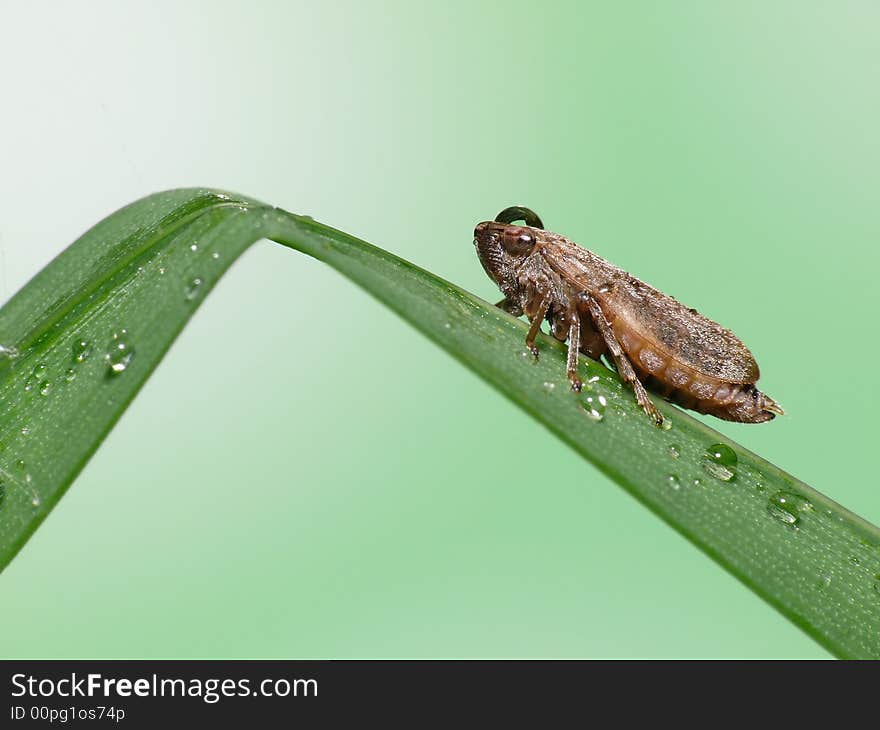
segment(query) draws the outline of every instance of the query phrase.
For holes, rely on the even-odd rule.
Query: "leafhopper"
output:
[[[539,217],[528,208],[514,207],[503,210],[495,220],[477,224],[473,241],[484,270],[506,296],[498,305],[515,316],[526,315],[531,323],[525,343],[537,358],[536,337],[545,319],[554,338],[568,343],[567,373],[572,389],[579,392],[583,385],[578,373],[578,353],[594,358],[609,357],[622,379],[633,388],[637,403],[660,426],[664,420],[646,393],[646,387],[664,398],[689,409],[726,420],[747,423],[765,423],[784,411],[755,385],[759,377],[759,368],[749,349],[732,332],[561,235],[545,230]]]

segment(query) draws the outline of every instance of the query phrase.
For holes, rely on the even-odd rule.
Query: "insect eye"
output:
[[[504,230],[502,237],[502,242],[506,251],[510,254],[515,255],[525,255],[530,253],[534,247],[536,242],[534,234],[526,228],[516,227],[510,227]]]

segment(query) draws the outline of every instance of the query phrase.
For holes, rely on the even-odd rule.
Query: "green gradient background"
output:
[[[201,184],[234,189],[353,232],[492,300],[498,296],[474,257],[470,228],[511,203],[529,204],[553,227],[733,328],[754,350],[763,370],[762,384],[791,414],[767,426],[713,425],[873,521],[879,520],[876,388],[880,185],[880,10],[875,3],[449,3],[245,4],[211,3],[28,5],[3,1],[0,41],[4,112],[0,119],[0,292],[5,299],[85,228],[132,199],[162,188]],[[252,249],[220,284],[66,497],[0,579],[0,657],[824,657],[825,651],[491,389],[337,274],[314,261],[263,241]]]

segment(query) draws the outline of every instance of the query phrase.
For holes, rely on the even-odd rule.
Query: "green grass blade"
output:
[[[180,190],[151,196],[119,211],[91,230],[50,264],[0,311],[0,486],[0,566],[5,566],[46,516],[145,381],[200,302],[237,256],[256,240],[267,237],[328,263],[375,296],[534,416],[615,481],[835,654],[842,657],[880,657],[880,531],[824,496],[672,406],[660,405],[672,428],[655,429],[614,374],[596,362],[582,361],[583,376],[593,381],[581,396],[568,390],[562,345],[547,337],[541,339],[542,358],[536,363],[524,351],[525,325],[482,300],[386,252],[319,223],[245,199],[202,190]],[[718,442],[732,447],[738,460],[733,478],[706,458],[706,449]],[[513,458],[538,458],[521,448]]]

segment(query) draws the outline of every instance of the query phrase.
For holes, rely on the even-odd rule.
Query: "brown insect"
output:
[[[582,352],[595,360],[609,353],[619,374],[633,389],[640,407],[660,426],[664,420],[646,393],[645,387],[684,407],[731,421],[760,424],[784,412],[770,397],[755,388],[760,369],[750,351],[733,333],[566,238],[546,230],[537,214],[525,208],[513,207],[500,212],[496,220],[477,224],[473,241],[484,269],[506,296],[498,305],[515,316],[527,315],[531,325],[525,343],[537,358],[536,337],[545,318],[550,324],[552,336],[563,342],[568,340],[567,374],[573,390],[579,392],[583,386],[578,374],[578,352]],[[521,219],[526,225],[512,225]]]

